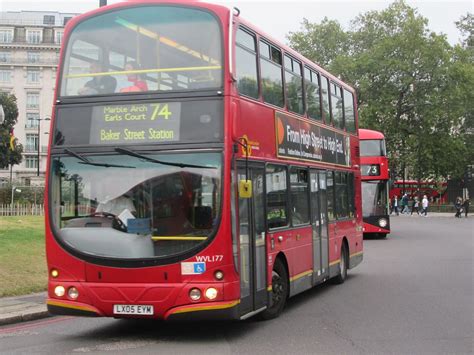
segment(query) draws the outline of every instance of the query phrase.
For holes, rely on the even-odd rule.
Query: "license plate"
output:
[[[154,314],[154,310],[152,305],[114,305],[114,309],[113,310],[114,314],[127,315],[152,315]]]

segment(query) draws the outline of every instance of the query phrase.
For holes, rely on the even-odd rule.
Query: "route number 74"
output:
[[[167,121],[172,114],[172,113],[169,109],[169,104],[162,104],[159,103],[155,104],[151,104],[151,105],[154,109],[152,114],[150,120],[153,121],[161,117]]]

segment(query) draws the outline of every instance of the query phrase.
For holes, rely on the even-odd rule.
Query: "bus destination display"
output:
[[[170,142],[179,141],[180,137],[180,129],[181,103],[176,102],[168,103],[158,103],[130,104],[96,106],[92,108],[91,126],[89,144],[108,144],[153,143]]]

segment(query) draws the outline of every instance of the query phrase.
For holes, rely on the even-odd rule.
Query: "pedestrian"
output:
[[[408,205],[407,214],[411,215],[413,210],[414,204],[414,198],[413,196],[415,195],[410,195],[408,198],[408,202],[407,207]]]
[[[463,204],[464,214],[465,212],[465,218],[469,217],[468,216],[469,209],[470,203],[470,199],[468,198],[467,197]]]
[[[401,203],[401,213],[404,214],[409,212],[407,212],[408,206],[408,196],[406,193],[402,196]]]
[[[413,215],[413,212],[415,212],[419,215],[420,214],[419,209],[419,200],[418,196],[415,196],[414,199],[413,203],[413,207],[411,211],[411,215]]]
[[[390,215],[391,214],[394,212],[395,212],[398,217],[399,213],[398,204],[398,199],[397,195],[394,195],[392,199]]]
[[[423,216],[427,217],[427,214],[429,203],[427,196],[428,195],[424,195],[422,201],[422,210],[421,215],[425,215]]]
[[[456,212],[455,217],[457,218],[461,218],[462,208],[463,204],[462,203],[462,198],[458,196],[455,201],[454,205]]]

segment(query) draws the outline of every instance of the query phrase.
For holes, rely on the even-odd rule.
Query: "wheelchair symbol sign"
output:
[[[194,263],[194,273],[197,274],[201,274],[205,272],[206,267],[204,262],[198,262]]]

